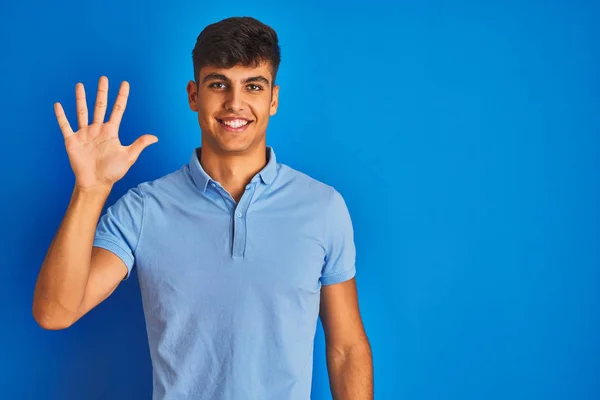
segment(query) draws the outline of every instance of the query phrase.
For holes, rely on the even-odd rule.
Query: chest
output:
[[[276,312],[314,308],[318,305],[321,271],[324,263],[325,251],[320,220],[299,210],[293,215],[275,209],[265,210],[257,209],[238,214],[235,210],[231,213],[197,213],[175,220],[158,216],[147,221],[142,244],[137,259],[137,273],[148,305],[152,314],[159,319],[167,319],[176,315],[194,315],[201,310],[210,310],[210,315],[219,314],[230,317],[249,307],[259,307]]]

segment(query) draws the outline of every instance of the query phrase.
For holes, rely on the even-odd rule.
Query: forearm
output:
[[[328,346],[326,351],[330,385],[332,394],[334,400],[372,400],[374,395],[373,380],[373,371],[372,354],[369,344],[365,343],[364,345],[356,346],[351,349],[344,352],[333,349]]]
[[[34,293],[33,306],[33,316],[39,324],[48,329],[59,329],[69,325],[76,315],[84,296],[89,274],[92,247],[95,230],[103,207],[110,192],[110,187],[105,190],[87,191],[75,189],[62,222],[49,248],[39,273]]]

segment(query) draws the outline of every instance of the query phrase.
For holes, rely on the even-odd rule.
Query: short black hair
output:
[[[280,51],[277,34],[271,27],[251,17],[230,17],[205,27],[198,37],[192,53],[194,72],[194,78],[198,84],[200,68],[209,65],[219,68],[230,68],[238,64],[245,66],[257,67],[263,62],[269,62],[272,75],[271,87],[273,87],[280,62]]]

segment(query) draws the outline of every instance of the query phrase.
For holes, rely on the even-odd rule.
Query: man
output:
[[[36,321],[46,329],[66,329],[107,297],[137,267],[153,367],[153,399],[306,399],[310,397],[314,337],[318,315],[322,319],[331,389],[334,399],[373,399],[372,352],[359,313],[355,278],[355,253],[352,224],[344,200],[334,188],[276,161],[274,149],[265,145],[268,119],[277,112],[279,86],[274,84],[281,56],[276,33],[268,26],[252,18],[229,18],[204,28],[193,51],[194,79],[187,84],[189,107],[197,113],[203,144],[194,150],[190,162],[178,170],[129,190],[99,217],[114,183],[122,178],[144,148],[158,140],[154,135],[143,135],[130,146],[122,146],[117,135],[129,92],[128,82],[122,82],[109,122],[104,122],[108,87],[107,77],[100,77],[92,124],[88,125],[88,114],[83,84],[76,84],[78,131],[74,133],[59,102],[54,106],[76,181],[69,208],[44,260],[35,289],[33,311]]]

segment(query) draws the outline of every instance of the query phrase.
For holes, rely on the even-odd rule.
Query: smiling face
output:
[[[266,146],[266,133],[269,117],[277,113],[279,85],[272,86],[272,75],[268,63],[262,63],[256,68],[239,65],[227,69],[214,67],[209,65],[200,69],[197,84],[193,80],[188,83],[187,88],[189,105],[192,110],[198,113],[198,120],[202,134],[202,145],[217,153],[243,153],[261,146]]]

